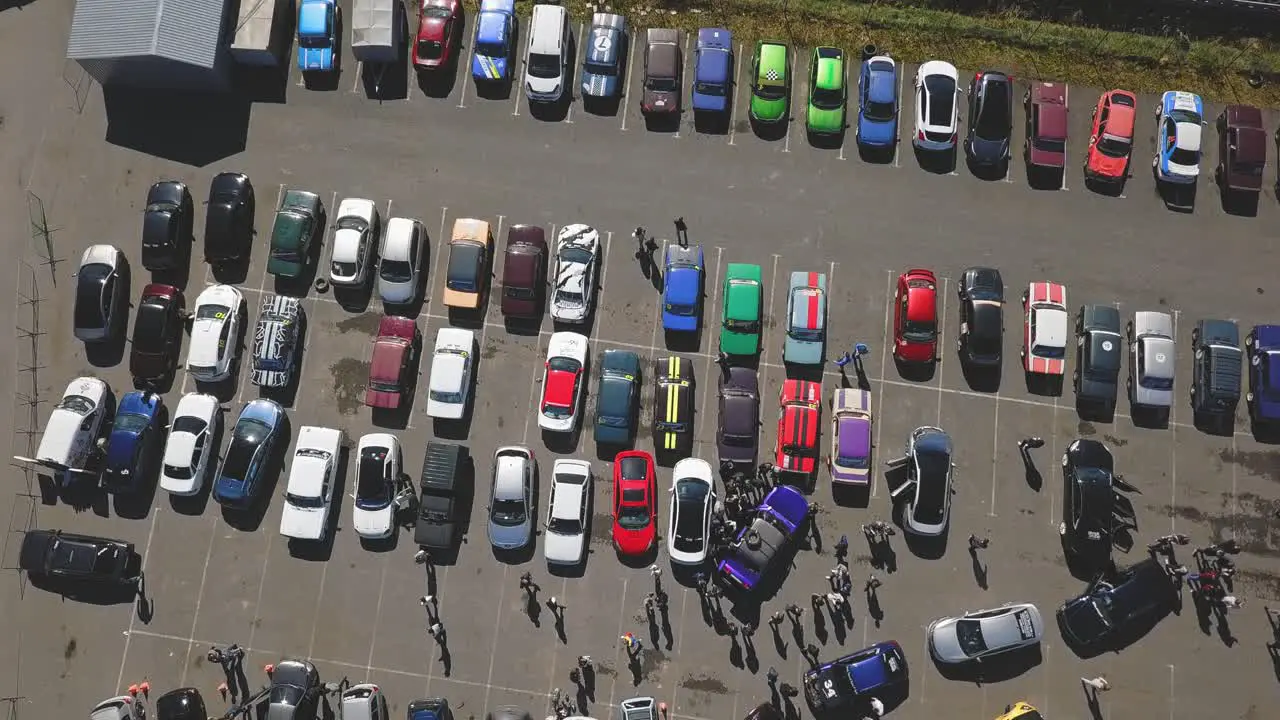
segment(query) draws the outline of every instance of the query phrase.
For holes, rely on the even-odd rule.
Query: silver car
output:
[[[977,661],[999,654],[1037,645],[1043,636],[1044,628],[1041,614],[1034,605],[1027,603],[1010,603],[995,609],[967,613],[959,618],[942,618],[931,623],[926,631],[930,655],[939,663],[956,664]]]
[[[533,491],[537,469],[536,461],[531,451],[521,446],[507,446],[498,448],[495,454],[488,514],[487,532],[491,547],[501,550],[514,550],[528,546],[532,539],[534,512]]]
[[[622,701],[619,706],[619,720],[658,720],[658,706],[654,697],[634,697]]]
[[[1174,382],[1175,354],[1173,320],[1169,314],[1161,312],[1142,311],[1136,313],[1127,328],[1127,337],[1130,348],[1130,370],[1128,380],[1128,395],[1132,408],[1167,412],[1172,407]]]

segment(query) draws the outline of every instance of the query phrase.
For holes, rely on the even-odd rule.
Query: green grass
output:
[[[676,27],[688,30],[709,26],[728,26],[744,43],[763,38],[781,39],[802,47],[826,44],[840,45],[852,52],[871,42],[904,62],[918,63],[928,59],[944,59],[963,69],[998,68],[1021,78],[1066,81],[1099,88],[1121,87],[1137,92],[1158,92],[1173,88],[1196,92],[1217,101],[1250,103],[1264,107],[1280,105],[1280,45],[1256,39],[1182,40],[1029,20],[1009,14],[974,17],[922,8],[832,0],[705,0],[698,2],[647,3],[643,0],[625,0],[608,4],[609,11],[623,13],[635,27]],[[606,8],[579,0],[566,0],[566,4],[578,19],[589,19],[590,11]],[[1257,89],[1248,86],[1247,77],[1260,72],[1269,81]],[[520,13],[527,15],[532,2],[520,0]]]

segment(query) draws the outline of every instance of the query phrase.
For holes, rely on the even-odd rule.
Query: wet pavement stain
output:
[[[1231,450],[1224,447],[1218,454],[1221,461],[1225,464],[1234,464],[1252,474],[1258,476],[1263,477],[1273,482],[1280,482],[1280,451],[1251,451]]]
[[[1088,437],[1094,435],[1098,432],[1092,423],[1084,421],[1079,421],[1077,431],[1080,436]]]
[[[353,415],[363,404],[363,394],[369,375],[370,363],[352,358],[344,358],[332,364],[330,370],[333,377],[332,389],[335,397],[335,402],[340,413],[345,416]]]
[[[1237,496],[1238,513],[1233,513],[1229,507],[1230,497],[1223,494],[1220,498],[1221,514],[1210,514],[1196,507],[1182,505],[1174,506],[1164,506],[1164,512],[1196,524],[1207,526],[1210,530],[1210,539],[1216,543],[1234,537],[1240,545],[1244,553],[1268,557],[1280,557],[1280,529],[1273,521],[1274,514],[1280,507],[1280,502],[1245,493]]]
[[[679,684],[681,688],[689,690],[719,695],[726,695],[730,692],[724,682],[717,678],[705,675],[690,675],[682,679]]]
[[[376,334],[382,315],[375,313],[367,312],[341,321],[335,324],[336,329],[343,334],[356,331],[372,336]]]
[[[1128,445],[1128,440],[1123,439],[1107,434],[1103,434],[1103,439],[1107,442],[1116,447],[1123,447]]]

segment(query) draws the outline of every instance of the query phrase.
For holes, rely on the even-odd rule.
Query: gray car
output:
[[[513,550],[527,547],[532,540],[533,520],[535,513],[533,494],[537,468],[536,461],[531,451],[521,446],[505,446],[495,452],[488,516],[487,531],[491,547],[500,550]]]
[[[1132,408],[1160,412],[1168,412],[1172,406],[1174,383],[1175,353],[1173,323],[1171,315],[1161,312],[1141,311],[1136,313],[1127,328],[1127,337],[1130,347],[1130,368],[1128,380],[1128,396]]]
[[[622,701],[619,706],[618,720],[658,720],[658,706],[654,697],[634,697]]]
[[[958,618],[942,618],[931,623],[926,631],[930,654],[938,663],[957,664],[981,660],[998,654],[1036,646],[1043,636],[1044,626],[1040,612],[1034,605],[1027,603],[1010,603],[998,608],[968,613]]]

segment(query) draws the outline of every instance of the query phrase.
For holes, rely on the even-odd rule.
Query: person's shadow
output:
[[[635,253],[635,257],[639,265],[643,276],[647,279],[652,279],[653,269],[652,252],[647,250],[647,246],[640,246]]]
[[[868,614],[872,619],[876,628],[880,628],[884,617],[884,613],[879,600],[877,592],[873,590],[867,593],[866,601]]]
[[[536,628],[541,628],[541,622],[540,618],[542,610],[541,605],[534,594],[530,593],[526,593],[526,613]]]
[[[1086,688],[1085,691],[1087,702],[1087,706],[1090,712],[1092,720],[1104,720],[1098,696],[1098,692]]]
[[[668,606],[664,604],[660,609],[661,630],[665,640],[665,649],[669,651],[674,647],[674,634],[671,625]]]
[[[659,246],[651,237],[646,242],[644,248],[646,259],[642,261],[642,265],[646,266],[650,269],[645,275],[651,282],[655,290],[661,291],[663,287],[663,278],[662,269],[657,258],[655,258],[655,254]]]
[[[150,623],[154,616],[154,600],[147,597],[145,575],[140,575],[137,587],[136,607],[137,619],[145,625]]]
[[[816,638],[824,645],[826,645],[829,637],[826,625],[826,620],[824,614],[820,608],[815,607],[813,612],[814,618],[814,630]]]
[[[984,591],[989,589],[988,578],[988,567],[983,564],[976,549],[970,548],[969,553],[971,558],[973,575],[979,587]]]
[[[452,657],[448,645],[445,643],[440,643],[440,649],[441,655],[440,659],[443,667],[443,677],[450,677],[452,668]]]
[[[554,628],[561,643],[567,645],[567,636],[563,611],[555,611],[553,614],[555,618]]]
[[[772,636],[776,651],[783,660],[787,658],[788,645],[782,636],[779,626],[773,624],[772,629]]]
[[[1024,465],[1025,477],[1027,485],[1035,492],[1039,492],[1043,485],[1043,478],[1028,450],[1026,447],[1021,447],[1020,452]]]

